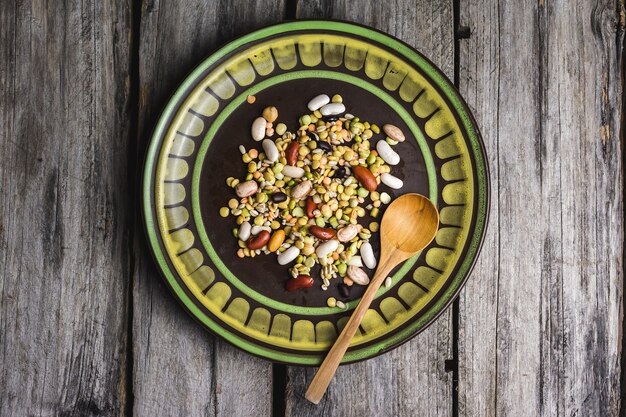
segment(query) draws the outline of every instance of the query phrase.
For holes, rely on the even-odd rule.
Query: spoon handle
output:
[[[389,273],[396,264],[392,264],[388,261],[380,265],[359,303],[355,309],[346,325],[328,353],[311,382],[305,394],[305,398],[314,404],[318,404],[326,391],[354,335],[373,300],[377,291]]]

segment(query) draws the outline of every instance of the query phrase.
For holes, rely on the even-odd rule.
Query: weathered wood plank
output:
[[[125,3],[92,1],[48,3],[35,0],[0,3],[0,203],[0,416],[32,415],[123,415],[126,401],[127,294],[129,271],[129,202],[126,149],[129,129],[127,80],[129,68],[129,9]]]
[[[134,413],[139,416],[168,415],[270,415],[272,405],[272,364],[239,351],[205,331],[180,308],[164,285],[153,265],[141,235],[136,247],[137,257],[133,294],[134,300],[133,340],[134,350]],[[222,43],[257,27],[279,21],[284,16],[284,1],[248,2],[243,1],[213,2],[194,1],[188,2],[163,2],[157,1],[143,1],[141,21],[140,50],[140,107],[139,122],[140,152],[142,150],[159,113],[178,84],[200,61]]]
[[[340,367],[325,397],[318,407],[307,402],[303,395],[314,373],[313,369],[289,367],[286,395],[286,416],[318,416],[326,415],[355,416],[374,415],[379,416],[452,415],[452,375],[444,370],[444,361],[451,358],[452,335],[451,326],[451,315],[448,310],[434,325],[411,341],[386,355],[365,362]],[[453,73],[453,33],[452,2],[427,1],[417,2],[402,0],[379,2],[317,1],[298,1],[297,18],[332,18],[348,20],[372,26],[398,37],[419,49],[443,69],[451,77]]]
[[[491,226],[481,259],[462,296],[460,311],[460,356],[459,415],[560,415],[615,416],[619,413],[623,270],[623,173],[620,128],[622,86],[619,73],[623,39],[624,11],[623,1],[575,1],[555,3],[475,1],[461,3],[461,24],[471,26],[471,39],[461,41],[460,71],[462,92],[475,110],[490,155],[493,193]]]

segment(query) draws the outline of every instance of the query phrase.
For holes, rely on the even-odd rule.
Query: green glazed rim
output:
[[[245,351],[276,362],[304,365],[319,365],[322,357],[275,349],[261,345],[230,330],[217,322],[203,311],[177,278],[164,253],[158,227],[154,214],[154,174],[162,139],[167,131],[169,122],[185,98],[186,94],[209,68],[248,43],[295,31],[321,31],[340,35],[357,35],[387,47],[425,73],[453,110],[465,134],[466,143],[472,160],[475,179],[475,199],[473,229],[469,235],[465,254],[449,284],[427,311],[412,322],[387,338],[365,347],[356,346],[347,352],[341,363],[349,363],[373,357],[389,350],[409,340],[433,322],[453,301],[467,279],[475,263],[485,235],[489,212],[490,187],[489,174],[484,145],[474,119],[467,105],[447,77],[430,61],[409,45],[382,32],[356,24],[338,21],[327,21],[303,20],[269,26],[250,33],[227,44],[203,61],[182,83],[171,98],[162,113],[152,135],[146,154],[142,182],[142,212],[147,239],[153,256],[166,282],[176,297],[190,314],[212,332]]]

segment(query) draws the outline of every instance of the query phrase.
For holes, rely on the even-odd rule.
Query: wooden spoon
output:
[[[433,239],[437,232],[439,223],[439,215],[437,209],[427,197],[417,194],[405,194],[392,202],[387,209],[383,218],[380,230],[381,253],[377,270],[366,291],[343,330],[327,355],[313,379],[305,395],[306,399],[313,403],[318,404],[326,391],[355,333],[381,285],[394,267],[411,257],[426,247]]]

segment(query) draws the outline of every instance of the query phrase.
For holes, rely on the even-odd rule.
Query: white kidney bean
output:
[[[300,178],[305,175],[303,174],[305,173],[304,169],[303,169],[299,167],[289,165],[285,165],[282,170],[282,174],[289,177],[294,178]]]
[[[266,129],[266,125],[267,121],[262,117],[257,117],[252,124],[251,130],[251,134],[252,138],[256,141],[261,141],[265,136]]]
[[[366,273],[363,270],[356,266],[348,266],[347,272],[347,276],[355,283],[361,285],[365,285],[369,284],[370,280]]]
[[[389,124],[385,124],[383,127],[385,134],[393,140],[397,141],[398,142],[402,142],[406,139],[402,131],[397,127],[393,125]]]
[[[361,245],[360,252],[362,261],[365,266],[370,269],[375,269],[377,262],[373,252],[372,246],[369,242],[365,242]]]
[[[388,186],[393,189],[398,189],[402,188],[403,184],[402,180],[388,173],[384,173],[381,175],[381,179],[382,183]]]
[[[266,226],[261,226],[253,225],[255,226],[251,226],[250,234],[253,236],[254,236],[260,233],[261,231],[265,230],[271,233],[271,228]]]
[[[352,266],[362,267],[363,265],[362,259],[361,256],[355,255],[347,262],[347,265]]]
[[[307,105],[310,111],[314,111],[319,109],[330,102],[330,98],[329,96],[325,94],[321,94],[311,99]]]
[[[323,116],[332,115],[337,115],[345,112],[345,106],[341,103],[330,103],[325,105],[319,109],[321,113]]]
[[[380,156],[384,161],[390,165],[396,165],[400,162],[400,157],[390,146],[387,142],[383,140],[379,140],[377,143],[376,148]]]
[[[312,188],[311,182],[307,180],[306,180],[293,187],[291,191],[291,197],[295,199],[301,199],[307,196],[310,192]]]
[[[267,158],[270,162],[274,162],[278,159],[279,155],[279,152],[273,140],[269,139],[264,139],[262,143],[262,146],[267,157]]]
[[[251,225],[249,222],[245,221],[240,225],[238,233],[238,238],[243,241],[247,241],[251,234]]]
[[[359,230],[360,229],[358,225],[351,224],[349,225],[344,227],[337,232],[337,237],[340,242],[347,242],[351,240],[358,234]]]
[[[235,187],[235,191],[238,197],[242,198],[251,196],[256,193],[258,189],[258,183],[254,180],[250,180],[239,184]]]
[[[318,246],[316,250],[316,254],[319,259],[324,258],[337,249],[340,242],[334,239],[326,242]]]
[[[280,265],[284,265],[288,264],[297,258],[300,253],[300,248],[299,250],[296,246],[292,246],[280,254],[278,255],[277,260]]]

